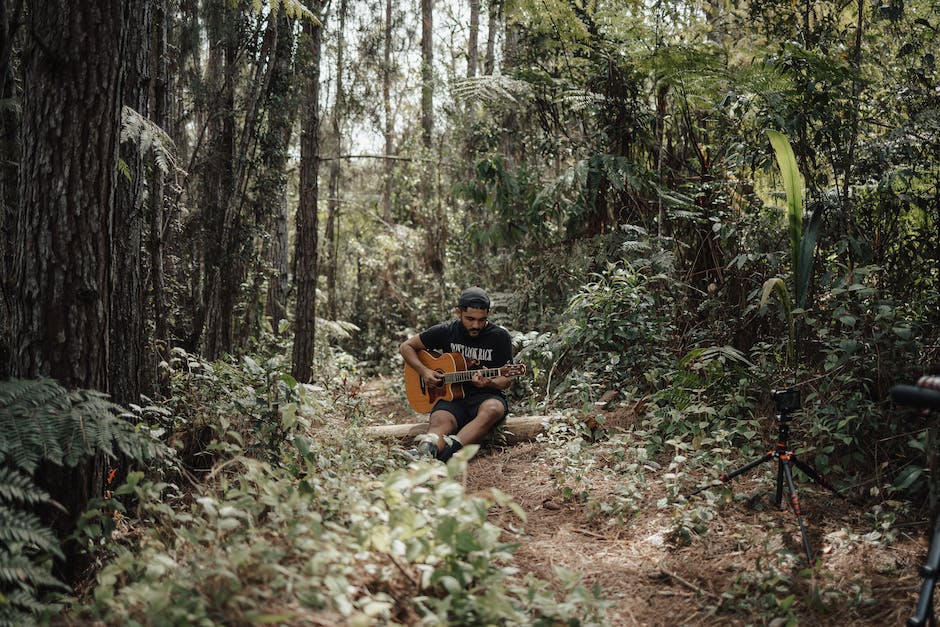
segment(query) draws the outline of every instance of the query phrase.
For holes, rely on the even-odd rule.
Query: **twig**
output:
[[[709,597],[718,598],[715,594],[698,586],[678,575],[669,571],[663,567],[659,567],[662,573],[671,578],[676,580],[690,589],[698,593]]]
[[[586,529],[582,528],[575,528],[574,531],[583,535],[600,540],[609,540],[609,538],[605,536],[598,534]]]
[[[420,589],[418,582],[412,577],[396,559],[391,553],[386,552],[385,554],[389,559],[399,570],[411,583],[414,586],[416,590]]]

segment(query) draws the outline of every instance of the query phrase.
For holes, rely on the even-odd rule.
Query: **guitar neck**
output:
[[[450,373],[446,373],[444,376],[444,384],[467,382],[471,380],[475,374],[479,373],[483,378],[492,378],[500,375],[500,368],[490,368],[488,369],[481,369],[461,371]]]

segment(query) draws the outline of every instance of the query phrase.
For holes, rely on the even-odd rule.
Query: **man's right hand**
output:
[[[432,386],[439,386],[443,384],[444,376],[441,372],[429,368],[425,368],[423,376],[425,381]]]

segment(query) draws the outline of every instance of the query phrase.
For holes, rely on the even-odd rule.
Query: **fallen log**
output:
[[[497,430],[490,436],[508,444],[514,444],[534,440],[537,435],[545,431],[546,426],[554,417],[544,415],[542,416],[511,416],[498,426]],[[369,426],[366,430],[369,435],[404,440],[410,440],[416,436],[427,432],[428,422]]]

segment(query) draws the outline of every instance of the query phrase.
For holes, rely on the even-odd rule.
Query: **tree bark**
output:
[[[484,60],[484,67],[483,71],[484,75],[492,75],[495,68],[495,42],[499,17],[499,13],[497,4],[494,0],[490,0],[488,6],[487,39]]]
[[[394,161],[388,157],[393,156],[394,146],[394,123],[391,99],[393,7],[391,0],[385,0],[385,16],[383,50],[383,58],[382,87],[384,114],[384,137],[386,158],[383,165],[384,184],[383,195],[383,218],[386,224],[391,224],[393,219],[392,210],[393,175]]]
[[[212,0],[208,23],[208,36],[214,45],[209,46],[208,74],[211,93],[219,93],[213,112],[209,112],[209,156],[204,180],[205,188],[205,238],[206,280],[203,299],[205,306],[202,324],[198,324],[201,354],[209,360],[215,360],[231,348],[233,339],[232,327],[234,255],[225,233],[235,227],[228,223],[227,210],[235,193],[235,84],[238,38],[235,21],[225,0]]]
[[[441,297],[443,293],[444,253],[444,241],[441,236],[446,229],[442,207],[433,200],[435,183],[432,170],[424,169],[421,175],[422,214],[424,223],[426,243],[424,257],[426,267],[436,276]],[[421,0],[422,20],[422,36],[421,40],[422,54],[421,121],[423,146],[427,157],[431,157],[433,149],[434,116],[433,27],[433,0]]]
[[[138,403],[140,399],[144,345],[142,271],[142,259],[145,165],[138,142],[131,140],[123,143],[120,149],[122,161],[127,167],[127,176],[118,177],[117,196],[113,227],[113,266],[112,277],[113,285],[111,337],[110,384],[112,398],[121,404]],[[152,26],[151,0],[128,0],[127,5],[127,25],[126,46],[123,56],[126,61],[126,73],[124,81],[124,104],[144,117],[149,116],[150,76],[150,38]]]
[[[123,2],[112,0],[77,5],[61,0],[36,3],[29,13],[29,36],[24,54],[24,92],[22,109],[19,205],[14,264],[16,303],[12,322],[15,347],[12,364],[14,377],[51,376],[67,386],[79,386],[108,392],[112,252],[110,240],[115,196],[121,101],[121,57],[123,33]]]
[[[165,175],[161,168],[155,167],[152,171],[148,201],[150,215],[148,248],[150,264],[150,316],[154,326],[150,373],[144,380],[144,390],[151,395],[156,389],[165,397],[170,395],[169,382],[165,369],[158,367],[158,363],[169,360],[169,339],[165,291],[164,260],[165,208],[166,186]],[[154,0],[153,43],[151,73],[153,77],[152,90],[152,121],[168,132],[169,86],[167,40],[169,18],[167,0]]]
[[[13,268],[15,295],[12,323],[14,343],[11,367],[12,375],[19,378],[52,377],[68,388],[91,388],[109,393],[112,240],[122,96],[122,55],[124,40],[124,1],[112,0],[76,3],[62,0],[33,3],[29,12],[23,56],[23,88],[19,192]],[[104,484],[102,460],[94,460],[77,468],[43,467],[38,480],[69,513],[49,515],[59,538],[68,535],[90,498],[101,493]],[[69,558],[59,575],[73,582],[85,567],[72,545],[64,547]]]
[[[272,216],[271,229],[271,242],[268,252],[268,288],[265,311],[274,332],[278,333],[280,321],[286,317],[288,292],[289,258],[289,219],[286,170],[288,159],[288,150],[297,108],[293,88],[292,52],[293,46],[293,22],[285,14],[278,17],[278,34],[270,86],[270,95],[268,105],[268,128],[261,141],[261,158],[264,173],[258,194],[259,200],[263,205],[263,212]]]
[[[292,374],[298,381],[309,382],[312,378],[316,324],[316,305],[318,226],[317,210],[318,198],[319,146],[319,87],[322,38],[322,26],[307,20],[304,24],[305,43],[308,48],[309,64],[307,71],[307,97],[302,118],[299,206],[296,216],[295,282],[297,289],[295,320],[295,331],[292,355]],[[318,2],[314,13],[320,13],[323,4]]]
[[[432,138],[434,126],[433,103],[434,99],[433,64],[433,0],[421,0],[421,18],[422,30],[421,45],[422,55],[421,78],[421,123],[423,146],[430,151],[432,144]]]
[[[336,284],[338,248],[337,234],[341,212],[339,200],[340,190],[341,158],[331,160],[329,168],[327,222],[324,237],[327,248],[327,260],[325,269],[329,315],[330,319],[336,320],[338,315]],[[336,73],[336,94],[331,120],[332,134],[336,144],[337,156],[342,154],[342,138],[341,134],[342,124],[345,113],[345,87],[343,78],[345,59],[345,31],[348,0],[340,0],[338,11]]]
[[[472,79],[477,76],[479,53],[479,45],[478,47],[479,36],[480,8],[481,0],[470,0],[470,12],[468,42],[468,54],[467,77]]]
[[[5,106],[0,111],[0,379],[9,378],[11,339],[9,332],[14,290],[13,275],[13,259],[17,198],[17,140],[19,117],[15,107]],[[0,1],[0,102],[15,102],[19,100],[14,64],[16,34],[22,15],[23,1],[11,2]]]

